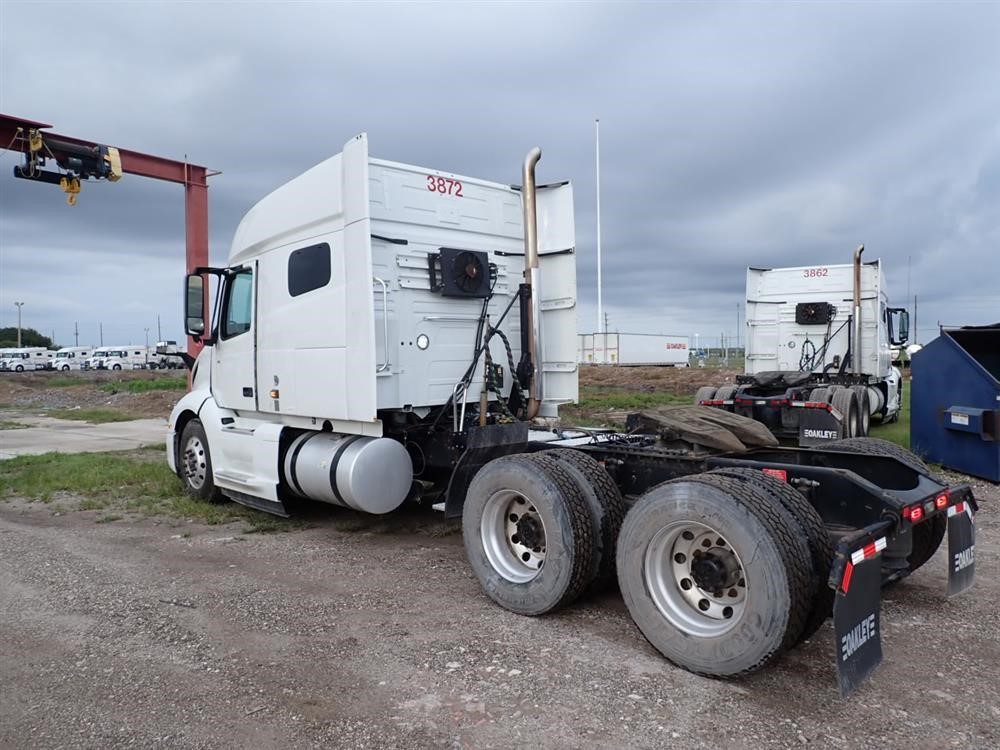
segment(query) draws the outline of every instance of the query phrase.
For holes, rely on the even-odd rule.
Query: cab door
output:
[[[226,275],[214,352],[212,380],[212,391],[217,403],[223,407],[235,410],[256,410],[257,398],[255,386],[256,322],[256,261],[254,263],[231,271]]]

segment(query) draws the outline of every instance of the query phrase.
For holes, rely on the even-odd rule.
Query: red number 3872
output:
[[[463,185],[460,181],[439,176],[428,175],[426,178],[427,182],[427,189],[430,191],[458,197],[463,197]]]

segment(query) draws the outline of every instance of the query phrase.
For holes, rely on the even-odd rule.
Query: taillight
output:
[[[949,493],[946,491],[935,498],[934,502],[936,509],[940,510],[948,506],[949,498]]]
[[[761,470],[764,474],[772,477],[784,482],[788,481],[787,475],[787,471],[783,469],[769,468],[765,468]]]
[[[902,517],[912,523],[916,523],[922,520],[924,516],[924,508],[920,504],[907,507],[902,510]]]

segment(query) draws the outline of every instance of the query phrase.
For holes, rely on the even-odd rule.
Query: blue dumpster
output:
[[[911,450],[928,460],[965,473],[1000,483],[1000,323],[991,326],[942,329],[939,336],[914,355],[911,364]]]

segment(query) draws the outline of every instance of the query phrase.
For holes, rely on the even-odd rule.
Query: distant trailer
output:
[[[689,363],[689,345],[687,336],[626,333],[596,333],[592,334],[580,334],[578,338],[578,361],[584,364],[608,364],[625,366],[654,365],[663,366],[686,367]]]

